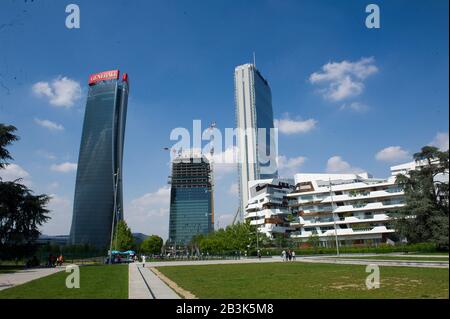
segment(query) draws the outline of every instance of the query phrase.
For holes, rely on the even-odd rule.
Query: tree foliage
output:
[[[11,154],[9,152],[6,148],[8,146],[19,139],[20,138],[13,133],[17,130],[15,126],[9,125],[5,125],[1,123],[0,124],[0,169],[4,168],[7,164],[6,160],[11,160],[12,158]]]
[[[250,224],[248,220],[246,222],[228,226],[224,229],[220,229],[207,235],[199,234],[192,239],[190,245],[193,250],[198,253],[200,251],[215,254],[242,252],[250,250],[255,250],[257,241],[256,234],[256,227]],[[266,236],[262,234],[258,234],[261,245],[262,243],[262,239]]]
[[[153,254],[159,254],[161,253],[161,249],[163,245],[163,239],[160,237],[156,235],[152,235],[148,237],[141,243],[140,248],[140,252],[144,254],[150,255]]]
[[[419,153],[414,154],[414,158],[420,166],[418,169],[409,172],[408,175],[398,175],[396,181],[397,184],[401,186],[405,193],[406,205],[392,216],[396,218],[394,224],[399,233],[412,243],[429,242],[436,244],[439,248],[448,250],[449,238],[448,228],[449,206],[449,187],[448,183],[449,155],[449,151],[441,152],[437,148],[430,146],[424,146]]]
[[[0,258],[19,258],[29,255],[35,251],[35,241],[40,236],[39,227],[49,220],[48,211],[46,207],[51,197],[44,194],[38,195],[34,195],[31,189],[20,183],[20,179],[13,181],[3,181],[0,177]],[[13,159],[6,147],[19,139],[14,133],[17,129],[13,126],[8,126],[0,123],[0,169],[4,169],[8,164],[7,160]]]
[[[126,222],[124,220],[120,220],[117,225],[115,233],[113,240],[113,250],[117,250],[122,251],[129,250],[134,248],[134,239],[131,230],[128,226]]]

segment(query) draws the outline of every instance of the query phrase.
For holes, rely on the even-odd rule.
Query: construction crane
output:
[[[232,224],[233,225],[235,225],[236,221],[238,218],[240,211],[240,207],[238,207],[233,219]]]

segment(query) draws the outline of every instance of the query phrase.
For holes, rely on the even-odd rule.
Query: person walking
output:
[[[295,251],[292,251],[292,258],[294,262],[296,259]]]
[[[284,249],[282,252],[282,257],[283,261],[286,261],[286,252]]]
[[[259,260],[261,260],[261,253],[259,249],[258,248],[257,255]]]
[[[142,255],[142,267],[145,268],[146,256],[144,255]]]

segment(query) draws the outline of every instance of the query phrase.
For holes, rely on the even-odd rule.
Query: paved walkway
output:
[[[235,259],[219,260],[200,260],[172,261],[152,262],[146,263],[146,266],[153,267],[172,266],[195,265],[201,265],[224,264],[246,264],[250,263],[269,262],[282,262],[281,257],[273,257],[271,258],[262,258],[260,261],[256,258],[250,258],[246,259],[244,258],[236,260]]]
[[[141,263],[129,263],[129,299],[180,299],[180,297],[167,285],[159,278],[148,268],[144,268]]]
[[[375,264],[381,266],[399,266],[408,267],[431,268],[449,268],[449,262],[431,261],[420,261],[398,260],[391,260],[369,259],[364,259],[362,256],[361,259],[349,259],[334,257],[305,257],[301,258],[297,258],[297,261],[303,262],[316,263],[324,263],[343,264],[360,265],[364,265]]]
[[[30,281],[44,277],[58,272],[65,269],[65,267],[58,267],[54,268],[34,268],[25,270],[21,270],[13,273],[0,274],[0,291],[9,288],[26,283]]]
[[[377,264],[381,266],[397,266],[414,267],[437,268],[449,268],[449,264],[448,261],[424,261],[402,260],[389,260],[365,259],[363,254],[360,259],[350,259],[338,258],[334,256],[319,256],[297,257],[295,262],[323,263],[346,264],[360,265]],[[151,267],[175,266],[190,265],[199,265],[222,264],[239,264],[265,262],[283,262],[280,256],[275,256],[271,258],[263,258],[259,260],[255,258],[242,259],[238,260],[213,260],[191,261],[176,261],[156,262],[146,263]],[[344,254],[340,257],[346,257]]]

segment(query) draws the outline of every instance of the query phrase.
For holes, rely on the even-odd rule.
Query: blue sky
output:
[[[131,83],[124,157],[124,186],[125,216],[133,231],[158,234],[167,239],[169,154],[162,149],[175,143],[169,139],[170,131],[177,127],[192,128],[192,120],[201,119],[204,127],[215,120],[219,129],[234,126],[234,100],[233,73],[235,66],[252,61],[252,52],[256,52],[257,67],[268,80],[272,89],[274,115],[280,125],[279,148],[283,174],[288,175],[294,172],[333,172],[366,170],[379,177],[388,177],[390,166],[409,160],[411,154],[430,143],[444,148],[448,146],[448,1],[376,1],[381,11],[381,29],[366,29],[365,24],[367,1],[218,1],[32,1],[4,0],[0,13],[0,122],[15,125],[21,138],[11,149],[15,159],[8,171],[0,173],[4,178],[21,177],[37,192],[52,194],[52,220],[42,230],[48,234],[65,234],[69,232],[78,154],[89,74],[117,68],[129,74]],[[223,226],[230,222],[238,203],[236,189],[237,173],[233,167],[221,167],[216,174],[216,220]],[[65,7],[70,3],[78,4],[81,11],[81,29],[67,29]]]

